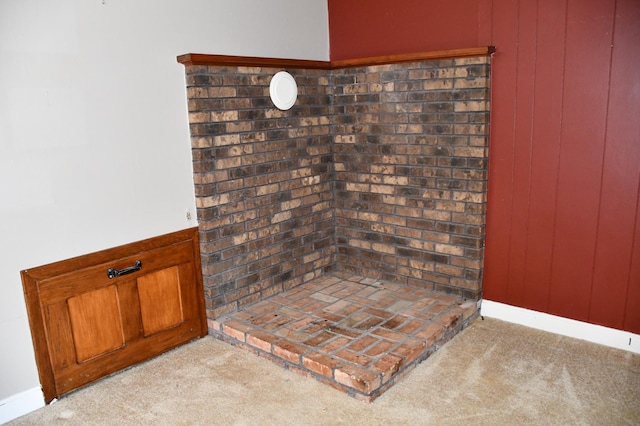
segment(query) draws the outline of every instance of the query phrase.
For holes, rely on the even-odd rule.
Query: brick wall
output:
[[[186,65],[194,176],[208,317],[213,318],[309,280],[331,270],[340,270],[463,295],[475,299],[480,297],[486,199],[489,59],[484,57],[332,70],[288,70],[298,82],[299,97],[294,107],[286,112],[275,109],[268,96],[269,79],[280,69]]]
[[[475,299],[480,298],[485,216],[489,111],[489,58],[478,58],[432,61],[348,69],[334,72],[334,165],[336,172],[336,231],[339,268],[358,274],[449,292]]]
[[[287,111],[277,110],[270,101],[268,92],[271,76],[279,70],[265,68],[187,66],[188,102],[197,210],[199,222],[206,304],[209,318],[213,318],[317,277],[334,265],[334,208],[330,123],[330,77],[326,71],[290,70],[298,85],[299,96],[295,107]]]

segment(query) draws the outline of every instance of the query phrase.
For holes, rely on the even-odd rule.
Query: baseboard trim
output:
[[[44,396],[40,387],[35,387],[28,390],[8,397],[0,401],[0,424],[3,424],[36,410],[45,406]]]
[[[640,354],[640,335],[620,330],[605,327],[522,308],[488,300],[481,300],[481,315],[545,331],[595,343]]]

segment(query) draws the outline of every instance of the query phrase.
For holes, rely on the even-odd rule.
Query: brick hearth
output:
[[[207,313],[211,334],[257,352],[289,368],[317,378],[360,399],[370,401],[474,317],[481,294],[486,202],[489,106],[489,56],[448,56],[435,60],[415,60],[381,64],[334,67],[323,63],[260,61],[231,57],[214,57],[211,62],[185,63],[195,188]],[[276,110],[269,97],[270,79],[283,65],[298,83],[298,100],[289,111]]]
[[[278,295],[248,306],[240,311],[209,321],[210,332],[215,336],[265,357],[292,371],[317,379],[360,400],[370,402],[391,386],[400,378],[452,337],[477,316],[476,302],[464,301],[457,297],[436,292],[343,273],[335,273],[330,276],[319,278]]]

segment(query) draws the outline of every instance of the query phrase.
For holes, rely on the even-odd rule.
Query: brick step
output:
[[[347,274],[336,273],[312,281],[209,322],[209,332],[213,336],[247,350],[251,351],[295,372],[318,380],[363,401],[371,402],[478,316],[477,303],[442,293]]]

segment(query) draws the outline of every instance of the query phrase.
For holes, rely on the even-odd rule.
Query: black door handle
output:
[[[107,271],[107,275],[109,279],[110,279],[135,272],[141,270],[142,266],[141,260],[137,260],[133,266],[118,270],[113,268],[109,268]]]

